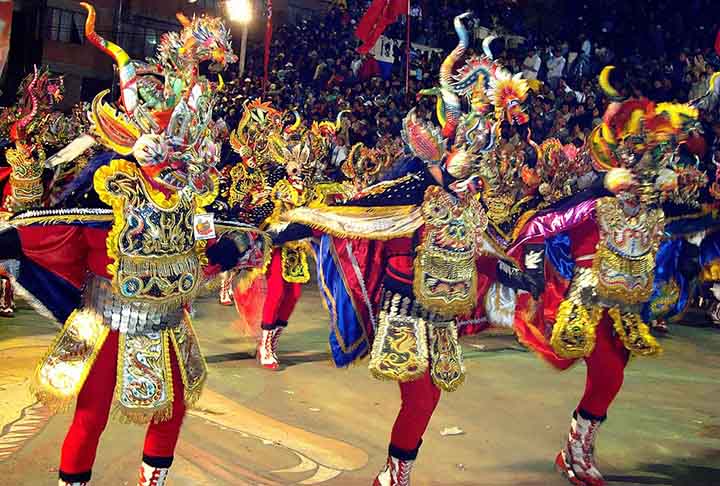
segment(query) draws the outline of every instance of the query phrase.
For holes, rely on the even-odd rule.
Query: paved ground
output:
[[[198,307],[197,326],[212,373],[200,408],[187,418],[172,476],[171,486],[322,484],[344,486],[369,485],[384,461],[387,437],[399,403],[395,385],[372,380],[363,364],[343,371],[332,368],[327,350],[327,319],[316,292],[307,291],[280,346],[287,368],[277,374],[258,369],[252,357],[252,341],[240,337],[230,324],[235,312],[206,299]],[[429,428],[413,478],[413,485],[559,486],[565,484],[552,470],[552,461],[566,434],[570,414],[581,392],[584,369],[581,365],[561,375],[518,346],[511,336],[493,332],[465,342],[469,380],[458,392],[444,396]],[[666,354],[658,359],[638,359],[630,364],[624,388],[602,430],[598,446],[600,463],[612,485],[654,485],[701,486],[720,485],[720,333],[711,329],[676,326],[665,340]],[[50,417],[27,393],[27,379],[55,330],[31,310],[23,309],[14,320],[0,320],[0,474],[3,484],[29,486],[54,485],[59,447],[69,420],[67,416]],[[93,484],[105,486],[135,485],[135,471],[141,454],[143,430],[139,427],[111,424],[103,437]],[[459,426],[463,435],[442,436],[442,429]]]

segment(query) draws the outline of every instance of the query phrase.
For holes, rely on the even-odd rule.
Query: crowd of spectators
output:
[[[469,9],[476,15],[466,24],[472,32],[492,31],[500,36],[490,45],[497,59],[512,72],[523,72],[534,86],[525,108],[531,116],[530,128],[535,141],[551,137],[581,146],[602,115],[608,103],[597,82],[597,75],[606,64],[619,65],[614,81],[626,96],[645,96],[658,101],[687,101],[705,93],[711,75],[720,69],[720,58],[713,48],[718,19],[703,13],[712,6],[711,0],[688,0],[683,13],[693,13],[691,25],[688,16],[675,13],[669,0],[656,2],[626,1],[566,2],[561,0],[516,2],[509,0],[456,0],[450,1],[413,1],[410,14],[412,39],[415,43],[442,49],[442,54],[412,49],[408,90],[405,81],[405,17],[389,27],[384,35],[396,40],[391,68],[385,70],[372,55],[361,56],[356,52],[355,26],[369,3],[348,1],[348,8],[332,7],[323,17],[275,26],[270,56],[269,77],[263,98],[279,108],[297,110],[306,121],[332,119],[342,110],[350,110],[347,138],[339,143],[346,146],[360,141],[372,146],[385,137],[399,137],[404,115],[415,106],[420,116],[430,118],[434,115],[434,99],[415,100],[418,90],[436,85],[440,63],[458,41],[451,24],[455,15]],[[249,46],[245,72],[230,83],[226,116],[231,127],[240,115],[239,100],[263,96],[263,53],[262,38]],[[708,148],[720,147],[718,119],[705,115]],[[501,144],[521,139],[516,128],[505,128]],[[505,42],[510,34],[525,39],[515,44]],[[548,20],[555,7],[559,26]],[[474,48],[479,48],[481,39],[475,39]]]

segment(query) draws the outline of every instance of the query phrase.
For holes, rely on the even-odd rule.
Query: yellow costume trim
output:
[[[122,198],[112,194],[106,184],[108,178],[118,173],[122,173],[137,181],[140,187],[151,202],[161,209],[170,211],[175,209],[180,201],[180,194],[175,190],[168,199],[163,193],[151,187],[140,169],[135,163],[122,159],[114,159],[110,163],[99,168],[94,175],[94,187],[101,200],[115,209],[123,206],[117,206],[119,202],[122,205]]]
[[[410,298],[386,292],[383,301],[383,308],[378,315],[378,325],[372,349],[369,369],[373,377],[382,380],[393,380],[401,382],[406,382],[415,380],[422,376],[428,369],[429,361],[427,326],[425,319],[418,314],[418,310],[413,308]]]
[[[329,204],[328,199],[331,196],[341,196],[344,201],[352,195],[352,187],[344,183],[337,183],[333,182],[331,183],[318,183],[314,188],[312,197],[308,203],[307,206],[312,208],[325,206]]]
[[[84,317],[81,309],[74,311],[68,318],[62,329],[55,338],[53,343],[40,361],[32,378],[30,388],[34,396],[54,413],[63,412],[69,410],[84,384],[109,333],[109,329],[96,319],[87,322],[82,327],[80,321]],[[76,377],[70,376],[73,363],[66,359],[67,356],[80,357],[74,367],[80,371]],[[61,378],[69,388],[64,391],[60,391],[57,386],[53,386],[48,380],[54,379],[60,381]],[[70,342],[69,349],[76,351],[74,355],[63,351],[63,343],[66,339]],[[84,359],[80,354],[77,349],[85,353]],[[61,372],[65,377],[60,376]]]
[[[650,333],[649,327],[644,323],[639,314],[628,312],[622,312],[616,307],[608,309],[608,313],[612,320],[614,328],[619,338],[627,349],[634,355],[645,356],[652,356],[662,353],[662,348],[654,337]]]
[[[701,281],[708,282],[713,282],[720,281],[720,260],[714,260],[709,264],[704,267],[701,273],[700,277]]]
[[[632,276],[643,275],[649,275],[645,286],[628,288],[625,284],[613,285],[607,285],[604,279],[599,278],[597,290],[599,295],[620,302],[631,304],[637,304],[646,302],[652,296],[654,275],[656,251],[651,251],[639,258],[633,259],[620,256],[602,243],[598,245],[593,263],[593,270],[598,275],[604,274],[602,268],[608,268],[619,274]]]
[[[650,311],[652,316],[660,316],[669,312],[675,305],[678,301],[680,290],[675,279],[672,278],[661,286],[659,294],[655,299],[650,302]]]
[[[286,282],[303,284],[309,282],[310,278],[310,272],[307,251],[307,245],[303,242],[293,242],[282,246],[281,251],[281,257],[282,277]]]
[[[442,390],[448,392],[456,391],[464,383],[466,376],[466,371],[464,363],[462,350],[458,338],[457,327],[454,321],[443,323],[429,323],[429,342],[430,372],[433,382]]]
[[[124,387],[124,380],[125,352],[128,335],[119,332],[118,343],[117,380],[115,388],[115,402],[112,413],[113,418],[122,423],[142,424],[166,422],[172,418],[174,397],[173,379],[170,355],[169,333],[173,330],[161,330],[160,335],[163,357],[164,384],[166,388],[167,397],[165,402],[162,406],[153,408],[131,408],[121,404],[122,395]]]
[[[604,309],[594,305],[590,311],[580,302],[573,299],[567,299],[562,301],[558,309],[555,323],[553,327],[550,343],[558,356],[567,359],[576,359],[591,355],[596,343],[596,329]]]
[[[195,194],[195,200],[199,213],[206,212],[205,207],[211,205],[215,201],[219,194],[220,184],[219,177],[214,173],[209,176],[213,183],[212,186],[212,190],[211,190],[204,194]]]
[[[203,354],[189,314],[185,311],[185,324],[192,335],[195,342],[198,348],[198,352],[202,360],[202,363],[205,370],[199,382],[192,386],[190,385],[185,360],[181,358],[180,348],[174,332],[169,333],[170,337],[181,374],[184,390],[184,402],[187,408],[193,408],[199,400],[207,380],[207,364]]]
[[[126,156],[132,154],[134,143],[142,134],[140,128],[135,124],[124,114],[120,113],[115,108],[103,102],[103,98],[109,93],[109,90],[105,90],[96,95],[91,105],[90,116],[94,128],[94,134],[100,139],[100,143],[117,153]],[[115,137],[105,132],[105,127],[115,130],[125,131],[127,133],[117,133]],[[122,139],[124,144],[118,141]]]
[[[87,214],[79,214],[75,215],[69,214],[64,215],[60,214],[49,214],[47,215],[28,216],[26,217],[21,215],[12,219],[9,223],[13,226],[27,226],[35,224],[42,224],[46,225],[57,224],[67,224],[89,222],[113,222],[114,216],[110,214],[99,214],[95,215]]]
[[[515,227],[512,233],[512,238],[508,241],[516,241],[519,237],[521,232],[524,228],[526,224],[537,212],[537,210],[528,210],[521,215],[515,225]]]
[[[289,211],[281,216],[281,221],[301,223],[336,237],[378,240],[386,240],[412,236],[416,230],[422,226],[424,222],[420,207],[409,205],[407,206],[368,207],[349,206],[310,208],[302,207]]]

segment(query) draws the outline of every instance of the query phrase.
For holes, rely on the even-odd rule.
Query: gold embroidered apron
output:
[[[602,198],[597,201],[596,213],[600,236],[592,268],[576,267],[566,299],[560,303],[550,342],[557,354],[561,357],[570,359],[588,356],[595,347],[596,328],[604,312],[607,311],[616,334],[630,352],[636,355],[649,356],[660,352],[661,348],[640,316],[641,306],[652,294],[656,255],[664,224],[662,211],[655,209],[642,210],[634,217],[626,216],[617,198]]]
[[[189,407],[198,399],[206,376],[206,365],[188,314],[184,310],[199,290],[205,242],[194,241],[193,218],[214,196],[201,197],[185,192],[174,193],[169,199],[149,187],[135,164],[121,160],[115,160],[95,173],[95,188],[101,199],[113,207],[114,223],[107,239],[107,251],[113,262],[108,266],[112,281],[94,275],[89,279],[83,292],[83,303],[68,319],[48,354],[43,358],[34,376],[33,387],[39,399],[56,409],[67,408],[80,391],[111,329],[119,332],[115,407],[122,419],[139,423],[166,420],[171,417],[174,394],[170,356],[170,345],[175,352],[184,386],[184,400]]]
[[[477,304],[477,276],[476,258],[480,252],[477,243],[478,237],[486,230],[488,221],[484,211],[477,200],[457,200],[438,186],[426,189],[422,212],[425,225],[423,237],[414,262],[413,298],[388,291],[384,292],[370,363],[371,373],[378,378],[395,380],[403,382],[418,379],[429,369],[432,380],[442,390],[454,392],[465,380],[465,368],[455,320],[456,316],[471,312]]]

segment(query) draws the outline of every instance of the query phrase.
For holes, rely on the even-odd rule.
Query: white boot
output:
[[[403,460],[390,456],[388,456],[387,462],[385,467],[379,474],[374,481],[373,486],[410,486],[410,474],[415,461],[411,460]]]
[[[279,364],[278,354],[279,342],[280,337],[283,332],[284,328],[285,327],[279,326],[274,329],[271,339],[271,350],[273,355],[278,363]]]
[[[66,482],[61,479],[60,478],[58,485],[59,486],[87,486],[90,484],[87,482],[71,482],[73,483]]]
[[[597,432],[602,422],[601,420],[588,420],[576,413],[572,420],[567,444],[560,452],[556,459],[556,467],[571,483],[580,486],[601,486],[605,485],[604,479],[597,467],[594,454]]]
[[[169,470],[168,468],[157,468],[150,466],[143,462],[140,469],[140,477],[137,486],[165,486]]]
[[[279,369],[279,364],[273,350],[273,342],[275,334],[277,333],[279,328],[269,330],[263,329],[261,339],[258,345],[257,356],[258,361],[261,366],[266,369],[275,371]]]
[[[230,272],[225,272],[222,277],[220,290],[219,295],[220,304],[222,305],[229,306],[233,305],[233,293],[232,288],[233,276]]]

